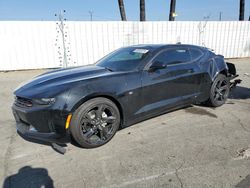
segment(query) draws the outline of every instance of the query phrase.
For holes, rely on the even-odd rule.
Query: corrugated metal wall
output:
[[[173,43],[178,42],[205,46],[209,48],[214,49],[216,53],[223,54],[226,58],[246,57],[250,57],[250,21],[240,22],[236,21],[216,22],[162,22],[164,21],[156,22],[75,22],[65,22],[65,32],[66,40],[67,58],[70,66],[91,64],[106,54],[120,47],[129,45],[138,44]],[[58,29],[56,22],[38,21],[0,21],[0,70],[16,70],[25,69],[48,68],[59,67],[63,65],[62,60],[63,52],[61,34]]]

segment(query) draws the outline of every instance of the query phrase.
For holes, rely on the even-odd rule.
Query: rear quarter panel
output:
[[[213,52],[207,51],[205,55],[201,61],[200,62],[201,69],[204,73],[201,86],[202,95],[200,96],[199,101],[204,101],[209,98],[210,88],[214,80],[219,73],[223,72],[227,72],[228,69],[223,56],[214,54]]]

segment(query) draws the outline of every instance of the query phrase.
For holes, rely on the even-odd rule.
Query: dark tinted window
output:
[[[192,57],[192,59],[196,59],[202,56],[202,54],[203,54],[201,50],[195,49],[190,49],[190,53]]]
[[[172,49],[163,52],[156,57],[154,61],[158,61],[163,62],[163,63],[168,65],[173,64],[175,64],[187,62],[191,60],[191,58],[188,50],[184,49]]]

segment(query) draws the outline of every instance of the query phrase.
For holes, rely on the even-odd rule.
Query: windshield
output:
[[[98,66],[104,67],[106,68],[113,71],[129,71],[135,69],[147,55],[149,51],[148,49],[131,47],[132,48],[123,48],[113,52],[100,60],[95,64]]]

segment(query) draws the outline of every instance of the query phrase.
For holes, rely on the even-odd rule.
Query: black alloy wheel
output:
[[[219,74],[214,81],[211,87],[210,92],[210,97],[208,101],[209,105],[215,107],[217,107],[223,105],[226,101],[229,95],[230,89],[230,84],[228,79],[225,75],[221,74]]]
[[[73,115],[72,121],[70,127],[71,132],[75,141],[83,147],[87,148],[91,148],[100,146],[108,142],[115,134],[119,127],[120,123],[120,115],[119,111],[117,107],[111,100],[104,98],[95,98],[88,101],[81,105]]]

